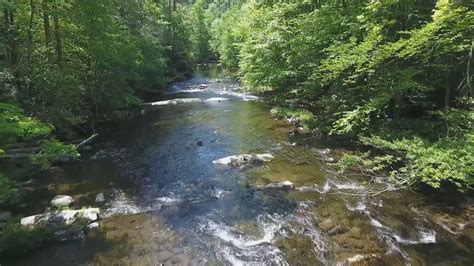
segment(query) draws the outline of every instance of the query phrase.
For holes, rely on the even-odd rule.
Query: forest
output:
[[[24,182],[58,162],[79,159],[78,143],[94,134],[102,125],[128,119],[131,110],[145,102],[146,95],[162,93],[171,84],[191,78],[197,64],[216,62],[247,91],[268,98],[273,107],[272,112],[276,116],[296,119],[319,137],[351,144],[355,149],[342,155],[333,166],[340,174],[356,171],[369,178],[387,181],[395,188],[429,188],[437,193],[445,190],[472,195],[474,183],[474,101],[473,97],[474,3],[470,0],[311,0],[286,1],[266,0],[175,0],[171,1],[139,0],[0,0],[0,165],[0,207],[13,210],[27,192],[23,188]]]
[[[261,92],[271,91],[277,102],[291,107],[303,103],[314,112],[314,117],[306,118],[308,127],[316,128],[323,134],[348,138],[365,146],[365,152],[358,154],[346,154],[339,163],[341,170],[360,168],[371,175],[383,170],[395,184],[408,186],[424,183],[436,188],[448,183],[463,191],[471,191],[474,180],[473,114],[472,59],[474,40],[474,22],[473,3],[469,1],[319,1],[295,3],[247,3],[232,7],[211,23],[211,47],[218,53],[222,64],[238,71],[238,77],[249,89]],[[281,108],[274,110],[290,116],[299,116],[305,113]]]

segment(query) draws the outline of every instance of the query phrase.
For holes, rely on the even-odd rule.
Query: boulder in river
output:
[[[97,208],[87,208],[89,209],[75,210],[63,210],[43,213],[22,218],[20,224],[23,226],[32,228],[38,225],[53,226],[70,225],[81,219],[85,220],[85,222],[90,223],[97,221],[99,218],[100,210]]]
[[[51,201],[51,205],[54,207],[58,208],[65,207],[69,207],[73,202],[74,204],[74,200],[71,196],[65,195],[56,195]]]
[[[230,165],[234,167],[239,167],[247,164],[251,164],[271,161],[273,159],[273,155],[269,154],[241,154],[237,155],[233,155],[229,156],[216,160],[212,161],[213,165],[214,164]]]
[[[197,87],[202,90],[203,90],[208,88],[208,85],[204,84],[201,84]]]

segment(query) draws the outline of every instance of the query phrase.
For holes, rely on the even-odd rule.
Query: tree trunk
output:
[[[5,26],[4,35],[5,41],[8,42],[9,36],[9,18],[8,11],[5,7],[4,12],[4,28]],[[10,49],[9,45],[5,45],[5,53],[6,61],[9,62],[10,62]]]
[[[393,117],[394,122],[395,121],[397,121],[400,119],[401,115],[404,105],[404,97],[401,93],[397,93],[394,97]]]
[[[52,36],[51,38],[52,33],[51,32],[50,17],[47,11],[45,6],[44,5],[43,16],[43,24],[44,28],[45,44],[46,48],[48,49],[50,48],[51,42]]]
[[[173,0],[168,0],[168,20],[171,24],[171,9],[172,11],[171,7],[172,9],[171,5],[171,1]]]
[[[449,85],[447,86],[446,87],[444,101],[444,107],[445,109],[449,109],[450,105],[451,91],[451,89]]]
[[[61,32],[59,20],[57,7],[55,3],[54,8],[53,18],[54,24],[54,30],[56,45],[55,50],[56,48],[56,54],[57,64],[59,64],[60,65],[62,61],[62,49]]]
[[[16,38],[15,37],[15,36],[10,35],[10,42],[9,40],[10,48],[10,65],[16,65],[16,64],[18,60],[18,43]],[[11,32],[16,30],[14,28],[15,23],[13,11],[10,11],[9,14],[9,24]],[[15,35],[15,32],[14,33],[13,35]]]
[[[29,52],[31,52],[31,49],[33,41],[33,29],[34,23],[35,7],[34,0],[30,0],[30,17],[28,29],[28,44]]]

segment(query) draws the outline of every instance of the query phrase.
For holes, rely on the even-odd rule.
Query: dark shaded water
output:
[[[64,242],[47,246],[26,256],[11,259],[5,264],[28,265],[96,264],[111,265],[155,265],[160,263],[186,265],[205,264],[298,265],[339,264],[353,263],[384,265],[472,265],[474,261],[474,225],[474,209],[469,202],[455,205],[437,204],[412,192],[391,192],[372,197],[366,195],[366,180],[358,177],[336,177],[322,170],[324,165],[317,142],[305,147],[309,140],[297,140],[302,145],[293,145],[294,140],[287,135],[291,127],[287,122],[274,120],[269,113],[269,105],[250,96],[238,92],[238,85],[232,82],[216,79],[219,72],[213,68],[200,71],[194,79],[173,86],[166,95],[166,99],[224,97],[219,101],[147,107],[144,114],[122,126],[101,134],[101,139],[94,144],[90,156],[101,148],[113,154],[104,160],[89,160],[89,154],[83,155],[83,161],[54,169],[40,179],[41,188],[31,194],[31,214],[42,212],[54,195],[69,194],[77,200],[76,207],[100,206],[104,212],[99,231],[91,231],[85,241]],[[239,153],[270,153],[275,156],[274,160],[263,165],[242,169],[212,165],[211,160]],[[298,188],[290,191],[278,190],[259,190],[254,186],[290,180]],[[105,203],[98,203],[94,200],[99,193],[105,193]],[[197,88],[201,84],[209,85],[207,89],[201,90]]]

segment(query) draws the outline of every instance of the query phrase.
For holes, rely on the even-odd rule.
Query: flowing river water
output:
[[[9,260],[4,264],[25,265],[183,265],[408,265],[472,265],[474,261],[474,205],[467,200],[452,202],[436,196],[424,196],[408,191],[389,192],[370,197],[367,192],[367,179],[355,176],[336,176],[327,171],[324,157],[336,152],[323,143],[305,137],[288,135],[293,125],[271,117],[269,104],[252,96],[239,92],[237,83],[218,78],[216,68],[200,70],[193,79],[173,85],[160,100],[183,98],[200,98],[186,103],[177,101],[151,107],[120,126],[101,132],[101,137],[83,157],[81,161],[60,166],[39,177],[39,188],[29,194],[31,214],[42,212],[54,195],[67,193],[76,199],[75,207],[93,206],[101,207],[103,213],[99,229],[90,231],[85,240],[49,244],[22,257]],[[213,165],[211,161],[227,156],[242,153],[269,153],[275,156],[271,162],[244,168]],[[296,189],[259,189],[264,185],[283,181],[292,181]],[[111,156],[91,156],[98,152]],[[206,84],[207,88],[199,89],[199,84]],[[97,195],[104,198],[96,201]]]

